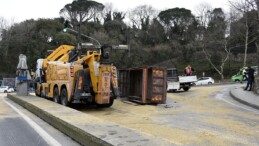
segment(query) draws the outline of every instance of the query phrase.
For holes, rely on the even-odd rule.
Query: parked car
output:
[[[211,85],[209,84],[214,84],[214,79],[211,77],[202,77],[198,78],[199,79],[195,82],[193,83],[196,85],[209,85],[207,84]]]
[[[6,86],[0,86],[0,93],[7,93],[14,92],[14,88]]]

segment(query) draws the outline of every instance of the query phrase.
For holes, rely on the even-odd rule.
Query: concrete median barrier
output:
[[[101,146],[118,145],[122,146],[124,145],[131,146],[135,145],[148,146],[165,145],[163,146],[172,145],[171,143],[163,142],[155,137],[141,133],[114,123],[109,122],[87,114],[81,112],[55,103],[42,98],[37,97],[33,96],[18,96],[14,94],[8,94],[7,97],[30,111],[53,126],[79,143],[83,145],[96,146]]]
[[[54,127],[58,129],[76,141],[83,145],[103,146],[107,146],[112,145],[94,136],[71,124],[63,120],[40,108],[31,103],[30,103],[23,99],[28,97],[24,97],[20,98],[17,96],[12,94],[8,94],[8,98],[9,98],[20,105],[27,109],[42,119],[50,124]]]

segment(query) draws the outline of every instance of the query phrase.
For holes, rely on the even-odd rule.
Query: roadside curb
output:
[[[74,126],[69,123],[58,118],[35,106],[16,97],[16,96],[9,94],[7,94],[7,97],[13,101],[17,103],[36,115],[47,122],[48,123],[59,130],[73,139],[79,143],[83,145],[98,146],[112,146],[111,144],[90,134],[85,131]]]
[[[251,107],[259,110],[259,106],[254,104],[241,99],[236,96],[233,92],[234,89],[230,90],[230,92],[229,93],[233,99],[241,103]]]

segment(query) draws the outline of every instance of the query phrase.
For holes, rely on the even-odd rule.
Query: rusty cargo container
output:
[[[144,104],[162,104],[166,103],[166,83],[167,79],[166,68],[154,67],[140,67],[138,68],[131,68],[123,70],[119,70],[119,85],[120,93],[121,97],[127,97],[129,100],[137,102]]]

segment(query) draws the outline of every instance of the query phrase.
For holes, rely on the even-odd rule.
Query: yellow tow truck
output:
[[[54,102],[67,106],[71,103],[84,103],[95,104],[101,107],[110,107],[113,103],[114,99],[119,95],[118,91],[117,76],[117,71],[116,67],[111,64],[109,60],[109,57],[112,46],[107,46],[81,45],[79,50],[77,47],[66,45],[62,45],[52,52],[47,58],[43,59],[39,59],[37,62],[36,80],[35,87],[36,85],[35,95],[42,97],[53,98]],[[83,49],[87,49],[86,54],[80,57],[78,52]]]

